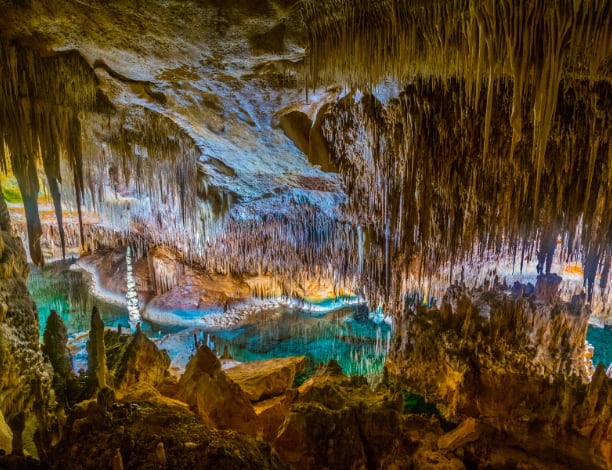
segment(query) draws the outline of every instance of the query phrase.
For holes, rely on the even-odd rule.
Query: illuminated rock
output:
[[[288,357],[275,359],[261,360],[242,363],[236,366],[224,369],[228,377],[240,386],[252,402],[282,394],[292,386],[295,376],[303,371],[306,363],[306,356],[299,357]]]
[[[257,436],[261,431],[261,425],[245,392],[222,371],[219,360],[207,346],[202,345],[187,365],[185,372],[180,378],[174,398],[189,404],[192,410],[201,417],[204,422],[220,429],[231,429],[239,431],[251,436]]]

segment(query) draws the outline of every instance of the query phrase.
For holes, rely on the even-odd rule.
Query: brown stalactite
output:
[[[28,157],[18,156],[20,154],[12,154],[12,165],[13,171],[17,180],[22,197],[25,211],[28,233],[28,238],[30,254],[33,263],[38,266],[44,265],[44,259],[42,252],[40,241],[42,231],[38,207],[38,194],[39,188],[37,168],[33,156]]]
[[[0,184],[0,230],[10,232],[11,228],[11,223],[10,216],[7,205],[5,200],[3,190],[2,192],[2,187]]]
[[[604,247],[611,232],[610,219],[602,214],[612,212],[610,188],[601,172],[584,171],[592,167],[609,168],[611,116],[606,108],[612,90],[607,82],[575,83],[571,93],[561,93],[545,161],[545,171],[540,173],[532,161],[528,133],[517,145],[513,159],[507,159],[514,132],[509,123],[510,88],[502,82],[497,83],[491,120],[497,131],[490,139],[490,158],[480,158],[484,133],[488,89],[481,91],[477,109],[471,106],[464,81],[450,81],[445,84],[423,78],[407,88],[400,96],[382,108],[372,96],[365,95],[358,103],[348,97],[336,103],[328,114],[323,128],[345,184],[349,200],[344,210],[353,224],[374,228],[376,245],[368,257],[369,271],[363,283],[373,283],[377,300],[402,291],[398,284],[388,288],[386,259],[398,263],[390,269],[395,273],[417,270],[427,277],[447,262],[464,262],[491,252],[512,257],[516,246],[522,243],[527,253],[532,252],[541,239],[543,270],[550,269],[557,235],[575,240],[574,233],[582,223],[582,247]],[[596,270],[607,258],[591,255],[588,262]],[[536,201],[533,189],[539,176],[543,185]],[[571,246],[571,256],[577,255],[577,246]],[[411,260],[418,260],[419,266],[411,266]]]

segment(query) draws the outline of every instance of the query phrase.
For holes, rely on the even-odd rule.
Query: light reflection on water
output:
[[[612,363],[612,330],[607,330],[593,325],[589,325],[587,333],[587,341],[594,346],[594,354],[592,360],[595,368],[600,361],[607,369]]]
[[[184,327],[163,325],[143,321],[142,328],[149,337],[160,339],[166,335],[183,332],[161,343],[163,348],[167,348],[171,357],[183,357],[187,359],[194,349],[194,332],[198,338],[211,337],[218,351],[223,351],[225,344],[236,361],[245,361],[299,355],[307,355],[312,364],[326,363],[330,359],[336,359],[346,373],[367,375],[372,380],[381,372],[391,338],[391,327],[384,322],[376,323],[369,319],[367,308],[362,305],[351,305],[334,311],[322,313],[293,308],[288,308],[258,313],[251,317],[248,323],[232,329],[219,330],[214,328],[192,330],[187,335]],[[70,269],[71,261],[51,263],[42,269],[32,266],[28,283],[28,287],[38,307],[41,336],[51,309],[55,309],[65,322],[69,334],[74,336],[89,329],[91,310],[96,304],[106,326],[115,327],[120,324],[128,329],[128,312],[126,306],[115,305],[95,297],[91,292],[91,275],[84,271]],[[85,351],[79,351],[77,368],[82,367]],[[85,340],[78,343],[83,350]]]

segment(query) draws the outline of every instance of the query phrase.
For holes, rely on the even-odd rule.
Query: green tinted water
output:
[[[327,312],[313,312],[306,310],[291,308],[257,314],[252,317],[249,324],[225,330],[199,328],[188,334],[177,334],[172,341],[165,341],[162,347],[167,349],[171,357],[184,357],[186,361],[194,348],[193,332],[203,337],[211,336],[218,352],[227,344],[235,360],[243,361],[300,355],[307,355],[312,365],[326,363],[331,359],[336,359],[346,373],[366,375],[372,379],[382,371],[391,337],[391,327],[384,322],[376,323],[369,318],[367,309],[363,306],[354,305]],[[120,324],[128,328],[128,312],[126,307],[105,302],[91,294],[91,276],[88,272],[70,269],[71,261],[50,263],[44,268],[31,267],[28,287],[38,307],[41,336],[51,309],[55,309],[63,319],[70,335],[88,331],[91,313],[94,305],[98,307],[105,325],[114,327]],[[185,330],[182,326],[161,326],[144,320],[141,327],[149,337],[159,338]],[[80,351],[75,357],[80,363],[75,367],[82,367],[85,360],[85,351]],[[78,345],[84,349],[85,341],[81,340]]]
[[[599,362],[603,363],[606,368],[612,363],[612,331],[603,329],[596,326],[589,325],[587,333],[587,341],[594,346],[593,364],[595,368]]]

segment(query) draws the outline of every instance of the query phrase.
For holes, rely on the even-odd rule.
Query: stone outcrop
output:
[[[110,383],[117,393],[123,393],[136,384],[148,384],[155,388],[167,377],[170,364],[170,358],[165,350],[160,350],[141,330],[137,330],[133,335],[124,335],[112,330],[106,330],[105,335],[106,353]]]
[[[259,419],[263,430],[262,438],[267,442],[274,442],[286,418],[289,414],[291,405],[297,396],[297,390],[291,390],[284,394],[263,400],[253,404],[255,412]]]
[[[52,449],[51,460],[55,468],[92,470],[101,468],[146,469],[185,469],[194,468],[278,470],[286,468],[267,444],[231,431],[219,431],[210,428],[185,406],[172,400],[160,396],[134,401],[115,403],[106,408],[95,401],[83,402],[70,413],[62,429],[63,439]]]
[[[227,376],[240,386],[251,401],[258,401],[267,398],[280,395],[284,393],[292,386],[295,376],[303,371],[306,364],[306,356],[288,357],[247,362],[238,365],[224,370]]]
[[[464,469],[463,464],[454,456],[437,451],[437,439],[443,432],[437,419],[403,414],[403,398],[399,391],[384,387],[378,391],[373,391],[363,377],[349,377],[343,374],[341,369],[335,361],[331,361],[328,365],[301,386],[286,418],[273,444],[280,456],[294,469],[359,469],[363,468],[424,469]]]
[[[92,311],[89,334],[89,338],[86,345],[88,357],[88,366],[87,371],[90,381],[94,384],[94,388],[101,389],[107,387],[107,371],[106,356],[104,338],[104,332],[105,328],[97,307],[94,306]]]
[[[4,426],[3,450],[9,453],[14,450],[17,454],[23,452],[22,436],[23,424],[29,414],[34,412],[37,416],[41,428],[47,428],[48,413],[54,406],[50,393],[53,373],[51,366],[39,351],[39,327],[37,309],[28,292],[25,282],[28,272],[25,253],[20,239],[12,235],[4,197],[0,190],[0,309],[2,313],[2,320],[0,324],[0,413],[12,432],[12,446],[7,446],[10,435]],[[42,429],[41,433],[46,433],[46,429]]]
[[[202,345],[187,365],[185,372],[179,380],[176,394],[173,397],[190,405],[191,409],[202,418],[204,422],[220,429],[230,429],[240,431],[251,436],[257,436],[261,430],[261,425],[247,396],[238,385],[228,378],[222,369],[219,359],[206,345]]]
[[[555,293],[558,285],[558,276],[540,276],[536,289],[517,284],[511,287],[500,285],[470,291],[457,287],[449,289],[440,309],[419,307],[405,315],[398,326],[398,337],[391,350],[388,368],[393,378],[437,404],[447,418],[454,421],[472,417],[510,436],[527,452],[581,468],[608,469],[612,466],[612,383],[600,366],[589,383],[584,365],[584,344],[589,312],[583,297],[577,296],[569,303],[562,302]]]

